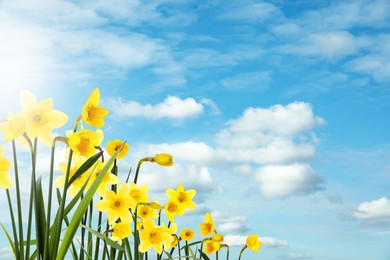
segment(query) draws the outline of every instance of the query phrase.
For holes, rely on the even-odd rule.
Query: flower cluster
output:
[[[11,165],[0,146],[0,187],[6,189],[13,229],[13,237],[5,231],[16,259],[63,259],[69,251],[75,256],[99,259],[100,245],[104,248],[102,257],[112,259],[131,258],[135,260],[147,259],[147,252],[153,249],[160,260],[164,252],[172,260],[175,249],[181,258],[180,251],[184,250],[186,257],[195,259],[208,258],[206,254],[213,254],[225,247],[229,253],[229,246],[224,243],[224,236],[216,231],[212,216],[207,211],[203,223],[199,224],[199,234],[189,228],[184,228],[179,231],[176,221],[188,211],[196,208],[195,200],[196,189],[185,189],[181,183],[175,188],[166,188],[166,201],[162,204],[149,198],[147,184],[137,185],[141,165],[146,162],[153,163],[166,167],[174,165],[172,154],[161,153],[139,160],[133,180],[130,180],[130,172],[124,182],[119,179],[118,160],[124,159],[130,148],[125,141],[116,139],[108,141],[105,149],[101,147],[104,139],[103,128],[108,111],[100,105],[100,92],[97,88],[92,91],[81,111],[80,115],[75,121],[73,130],[66,131],[66,135],[53,138],[51,130],[64,126],[68,120],[67,114],[53,109],[52,99],[45,99],[38,101],[29,91],[22,91],[20,101],[22,111],[16,114],[9,114],[7,120],[0,123],[0,131],[4,133],[4,141],[12,141],[15,174],[14,183],[9,172]],[[31,184],[31,199],[28,207],[27,232],[25,233],[19,181],[19,175],[16,157],[17,153],[15,143],[16,138],[21,145],[28,144],[32,155]],[[36,177],[36,165],[37,141],[52,147],[52,151],[47,199],[44,198],[41,177]],[[54,153],[57,142],[66,144],[67,150],[64,161],[58,164],[61,174],[54,179]],[[257,235],[250,235],[241,251],[239,258],[247,247],[256,252],[261,245]],[[51,214],[53,205],[52,192],[53,184],[57,189],[58,209],[53,220]],[[17,206],[14,214],[9,190],[16,185],[16,194]],[[75,245],[76,234],[82,236],[79,245]],[[32,237],[31,230],[34,226],[36,230],[36,237]],[[180,247],[180,241],[184,241],[186,246]],[[108,160],[104,159],[104,154],[109,156]],[[205,237],[193,242],[199,236]]]

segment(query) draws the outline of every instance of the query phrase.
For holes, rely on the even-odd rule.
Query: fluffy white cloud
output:
[[[377,221],[386,220],[390,220],[390,200],[386,197],[382,197],[382,198],[375,200],[370,201],[361,203],[358,207],[356,212],[354,214],[355,217],[361,219]]]
[[[293,195],[302,195],[322,189],[323,182],[320,176],[316,174],[310,166],[306,164],[293,164],[289,165],[275,166],[270,165],[259,168],[257,172],[256,177],[260,184],[260,190],[263,195],[267,197],[281,197],[281,198]]]
[[[154,105],[150,104],[141,104],[135,101],[125,101],[121,99],[111,99],[107,102],[113,115],[120,118],[127,117],[143,117],[153,119],[165,118],[174,119],[182,119],[190,117],[198,116],[204,112],[204,106],[196,101],[192,98],[181,99],[175,96],[169,96],[162,102]]]
[[[288,53],[292,53],[300,55],[318,57],[324,58],[330,60],[337,60],[356,53],[359,49],[367,44],[367,40],[363,38],[354,36],[350,33],[346,31],[335,31],[331,32],[318,32],[310,34],[309,36],[303,39],[292,44],[289,44],[281,47],[282,52]]]
[[[259,237],[259,239],[263,244],[263,246],[268,247],[284,247],[289,245],[287,240],[283,240],[271,237]],[[225,239],[225,243],[229,245],[230,246],[241,246],[245,245],[247,237],[248,236],[236,235],[227,235],[223,238]]]
[[[294,102],[285,106],[281,105],[275,105],[268,108],[250,108],[246,109],[241,118],[229,121],[228,126],[228,130],[233,134],[260,132],[265,134],[284,136],[292,136],[307,131],[309,131],[313,128],[324,123],[323,119],[314,115],[310,104],[302,102]]]
[[[148,145],[144,148],[147,155],[156,151],[165,151],[171,153],[178,162],[182,161],[209,167],[218,167],[235,171],[243,171],[247,173],[253,168],[258,167],[255,177],[259,183],[261,192],[264,196],[281,198],[291,196],[308,194],[321,189],[323,184],[321,177],[317,175],[306,161],[315,155],[315,148],[318,141],[312,131],[314,127],[324,124],[324,120],[314,114],[312,108],[309,104],[301,102],[295,102],[285,106],[277,105],[267,108],[248,108],[240,118],[228,122],[227,127],[216,134],[216,143],[214,147],[202,142],[195,142],[191,141],[171,144],[154,144]],[[231,228],[231,225],[226,225],[226,228]]]
[[[246,217],[240,214],[232,214],[224,212],[216,211],[211,214],[215,223],[218,223],[217,229],[218,231],[223,233],[236,232],[245,232],[246,230],[246,226],[245,228],[244,224],[246,220]]]

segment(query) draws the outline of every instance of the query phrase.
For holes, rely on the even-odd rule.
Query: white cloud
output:
[[[54,86],[84,86],[107,75],[111,77],[122,77],[129,70],[146,66],[150,66],[149,72],[158,78],[156,85],[170,86],[186,84],[182,67],[174,59],[168,47],[159,39],[151,38],[145,34],[123,31],[112,26],[114,21],[121,18],[112,8],[118,11],[131,10],[140,16],[130,16],[127,11],[126,16],[134,19],[134,24],[139,24],[145,19],[152,19],[158,14],[157,10],[158,4],[151,6],[149,12],[147,6],[140,3],[129,3],[121,2],[106,4],[108,12],[112,11],[114,15],[109,15],[103,12],[96,6],[92,6],[92,2],[79,4],[73,2],[55,1],[48,2],[38,0],[34,1],[1,1],[0,6],[0,54],[2,58],[0,62],[0,85],[7,86],[10,92],[18,92],[22,87],[37,88],[48,88]],[[106,30],[104,25],[110,25],[111,30]],[[120,9],[125,4],[126,8]],[[98,70],[99,74],[94,73]]]
[[[306,161],[315,155],[315,148],[318,140],[312,131],[313,128],[324,123],[323,119],[313,114],[311,105],[301,102],[295,102],[285,106],[277,105],[267,108],[248,108],[240,118],[228,122],[227,127],[216,134],[216,145],[211,147],[208,143],[191,141],[169,144],[151,144],[144,147],[146,155],[158,151],[165,151],[172,154],[178,162],[182,161],[209,167],[219,167],[225,169],[232,169],[236,172],[241,171],[247,172],[260,165],[255,176],[260,186],[260,191],[264,196],[281,198],[293,196],[309,194],[321,189],[323,184],[322,179],[314,171]]]
[[[242,73],[231,77],[229,77],[222,80],[221,81],[221,85],[226,88],[230,89],[263,90],[267,89],[272,80],[271,72],[261,71],[257,72]]]
[[[293,23],[284,23],[286,24],[282,24],[272,27],[271,30],[275,33],[279,35],[283,35],[290,36],[299,33],[301,29],[300,28],[297,24]]]
[[[239,232],[244,232],[248,229],[245,226],[246,217],[240,214],[232,214],[225,212],[216,211],[211,214],[213,218],[214,222],[218,223],[217,230],[222,233]]]
[[[256,22],[254,23],[262,22],[266,20],[271,18],[275,18],[276,16],[280,16],[280,10],[276,6],[269,3],[262,2],[258,3],[254,3],[238,6],[233,6],[218,17],[218,18],[226,20],[234,20],[239,21]]]
[[[375,0],[373,1],[356,1],[336,2],[327,8],[321,10],[308,12],[305,20],[307,21],[310,27],[317,26],[321,26],[321,29],[334,30],[347,29],[359,26],[362,27],[385,28],[389,26],[388,21],[390,17],[390,5],[389,1],[383,0]],[[321,20],[321,24],[317,22]]]
[[[281,198],[293,195],[303,195],[323,189],[323,182],[320,176],[316,174],[310,166],[306,164],[293,164],[291,165],[287,165],[277,166],[269,165],[259,168],[256,175],[256,178],[259,182],[260,191],[264,196],[272,198]]]
[[[323,32],[313,33],[306,37],[292,44],[288,44],[280,47],[282,52],[291,54],[291,53],[300,55],[324,58],[331,61],[341,59],[347,56],[355,54],[359,51],[360,47],[361,48],[367,44],[367,40],[365,38],[352,36],[352,34],[346,31],[332,31],[330,32]]]
[[[262,242],[264,247],[284,247],[289,245],[288,241],[287,240],[283,240],[271,237],[263,237],[259,236],[259,240]],[[241,246],[245,245],[247,237],[248,236],[236,235],[227,235],[223,238],[225,239],[225,243],[229,245],[230,246]]]
[[[268,108],[249,108],[245,110],[242,116],[238,119],[232,120],[228,122],[228,129],[231,134],[242,133],[249,134],[255,132],[261,132],[265,134],[270,133],[271,135],[286,136],[291,136],[299,134],[306,131],[309,131],[316,126],[324,124],[325,121],[321,118],[314,115],[310,104],[302,102],[294,102],[285,106],[281,105],[275,105]]]
[[[382,198],[375,200],[370,201],[361,203],[358,207],[356,212],[354,214],[355,217],[361,219],[376,221],[386,221],[390,220],[390,200],[386,197],[382,197]]]
[[[120,118],[127,117],[143,117],[151,119],[158,119],[162,118],[175,119],[185,119],[185,118],[198,116],[204,112],[204,108],[202,104],[197,102],[192,98],[181,99],[175,96],[168,96],[164,101],[155,105],[149,104],[141,104],[135,101],[125,101],[121,99],[110,99],[108,102],[108,106],[112,112],[113,115]]]
[[[351,71],[360,73],[371,74],[375,80],[380,81],[386,81],[390,80],[390,63],[389,61],[390,55],[383,55],[372,54],[359,57],[347,63],[346,65]]]

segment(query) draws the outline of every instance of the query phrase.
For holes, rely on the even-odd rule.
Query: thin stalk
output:
[[[61,204],[60,202],[58,213],[58,219],[56,224],[57,226],[56,232],[54,235],[54,243],[52,247],[53,253],[53,254],[50,259],[55,259],[57,255],[59,244],[60,237],[63,218],[65,206],[67,190],[68,188],[69,178],[72,159],[73,151],[70,149],[68,160],[67,168],[65,176],[65,182],[63,190]],[[80,121],[82,118],[80,115],[76,120],[74,124],[73,132],[76,132]]]
[[[135,176],[134,180],[134,184],[138,183],[137,182],[140,168],[143,162],[147,161],[151,161],[149,162],[153,161],[153,157],[146,157],[142,159],[138,162]]]
[[[134,259],[137,260],[139,259],[139,255],[138,242],[139,234],[138,236],[137,223],[137,216],[138,204],[137,204],[135,209],[134,216]]]
[[[238,260],[242,259],[241,258],[241,256],[246,248],[248,247],[246,245],[241,249]]]
[[[20,248],[20,257],[21,255],[23,260],[24,253],[24,249],[23,240],[24,242],[23,233],[23,224],[22,211],[20,195],[20,189],[19,180],[18,167],[16,151],[15,140],[12,140],[13,155],[14,163],[15,180],[16,192],[17,206],[19,230],[19,239],[21,242],[19,246]]]
[[[8,189],[6,189],[7,198],[8,202],[9,209],[11,217],[12,226],[13,230],[14,240],[15,250],[17,259],[19,259],[20,255],[19,247],[23,248],[23,243],[21,243],[19,244],[18,240],[18,236],[17,234],[15,221],[13,212],[12,205],[10,197],[10,194]],[[21,259],[23,259],[23,254]]]
[[[47,215],[46,219],[47,219],[45,230],[44,245],[44,252],[43,259],[48,260],[49,254],[49,243],[50,223],[51,216],[52,200],[52,189],[53,185],[54,165],[54,157],[56,140],[54,140],[52,145],[51,158],[50,166],[49,185],[48,198],[47,211]]]
[[[186,244],[185,249],[186,259],[189,259],[189,253],[188,242],[186,239]]]
[[[32,223],[31,225],[32,220],[33,202],[34,204],[35,191],[33,192],[32,193],[35,181],[35,177],[32,175],[31,177],[30,194],[29,208],[28,215],[27,232],[26,243],[26,247],[25,258],[28,259],[30,258],[30,249],[31,233]],[[34,150],[30,139],[29,138],[25,136],[27,141],[28,141],[30,149],[33,158],[33,156]]]
[[[100,238],[96,237],[95,249],[94,260],[98,260],[99,254],[100,249],[99,251]],[[100,234],[101,231],[102,213],[103,212],[99,211],[98,220],[97,226],[98,226],[97,230]]]

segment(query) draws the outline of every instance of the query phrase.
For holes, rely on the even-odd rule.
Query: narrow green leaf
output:
[[[207,260],[211,260],[210,259],[207,254],[202,251],[203,250],[198,249],[199,252],[202,257]]]
[[[108,160],[106,165],[103,168],[81,201],[76,209],[64,236],[57,255],[56,259],[63,260],[70,246],[80,224],[84,214],[88,208],[89,204],[92,199],[105,175],[112,166],[116,156],[121,149],[117,149],[119,150]]]
[[[12,240],[9,234],[3,225],[0,223],[1,226],[8,240],[9,244],[10,245],[15,257],[15,259],[17,258],[15,249],[15,245],[14,245]]]
[[[106,241],[107,244],[112,247],[118,250],[123,251],[124,251],[124,248],[116,242],[112,240],[106,236],[95,230],[89,227],[84,225],[79,225],[84,228],[92,234],[101,239]]]
[[[44,202],[43,198],[42,183],[42,179],[40,176],[37,180],[36,185],[36,209],[37,209],[35,213],[36,215],[36,235],[39,255],[43,256],[44,252],[45,231],[46,223],[46,218]]]
[[[103,151],[96,154],[91,157],[78,168],[78,169],[70,179],[68,183],[68,187],[84,173],[94,165],[96,161],[100,158],[103,153]]]

